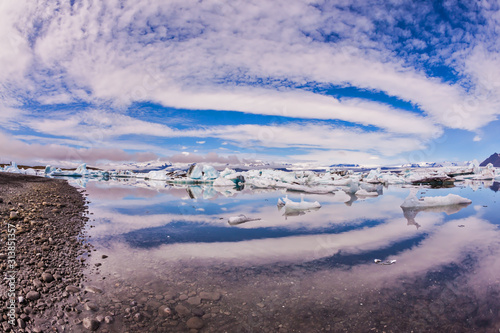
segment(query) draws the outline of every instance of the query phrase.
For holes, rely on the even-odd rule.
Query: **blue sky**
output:
[[[484,159],[499,149],[497,137],[500,109],[499,3],[492,1],[331,1],[309,0],[194,1],[188,0],[156,1],[91,1],[51,2],[41,1],[2,1],[0,7],[0,162],[16,161],[26,163],[66,165],[83,162],[99,165],[159,159],[173,161],[248,161],[257,160],[327,164],[350,163],[381,165],[428,161]]]

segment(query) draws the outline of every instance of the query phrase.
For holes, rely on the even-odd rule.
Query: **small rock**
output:
[[[40,293],[36,291],[31,291],[27,293],[26,298],[32,301],[35,301],[39,299],[40,297]]]
[[[104,259],[108,258],[108,256],[106,255],[102,255],[101,258]]]
[[[167,306],[165,305],[163,305],[159,307],[158,312],[160,316],[170,316],[172,314],[172,310]]]
[[[191,317],[187,322],[187,327],[191,329],[199,329],[203,328],[204,324],[203,320],[201,318],[197,317]]]
[[[16,211],[11,211],[10,214],[10,218],[11,220],[15,220],[18,219],[19,215],[18,217],[18,212]]]
[[[184,294],[182,294],[179,296],[179,300],[182,301],[184,301],[188,299],[188,296]]]
[[[87,302],[86,304],[85,302],[84,308],[88,311],[98,311],[99,309],[99,308],[97,304],[93,302]]]
[[[199,295],[202,300],[217,301],[221,298],[221,294],[218,292],[201,292],[200,295]]]
[[[18,327],[21,327],[19,328],[24,329],[26,326],[26,324],[24,320],[20,318],[18,318],[17,323],[18,323]]]
[[[138,322],[142,321],[144,318],[144,316],[140,313],[136,313],[134,316],[134,320]]]
[[[84,290],[88,292],[96,294],[99,293],[99,294],[104,292],[100,289],[92,286],[86,286]]]
[[[106,316],[104,319],[105,323],[109,324],[113,322],[114,318],[113,320],[113,317],[109,316]]]
[[[76,293],[80,291],[80,288],[77,287],[72,285],[70,285],[65,288],[66,291],[72,293]]]
[[[52,274],[47,272],[46,272],[42,274],[42,280],[45,282],[49,283],[55,280],[54,279],[54,278]]]
[[[199,297],[190,297],[187,301],[189,304],[194,305],[199,305],[201,302],[201,298]]]
[[[186,316],[190,314],[191,312],[188,308],[183,305],[179,304],[181,305],[177,305],[175,308],[176,313],[180,315],[181,316]]]
[[[192,312],[195,316],[202,317],[205,313],[205,311],[199,308],[194,308],[192,311]]]
[[[96,320],[92,318],[86,317],[88,318],[84,318],[82,322],[83,322],[83,326],[87,329],[91,331],[94,331],[98,329],[100,325],[100,323]]]

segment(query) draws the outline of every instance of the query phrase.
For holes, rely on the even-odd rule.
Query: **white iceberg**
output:
[[[311,186],[295,184],[282,184],[287,190],[288,191],[293,191],[309,193],[318,194],[326,194],[331,193],[336,190],[339,189],[335,186],[329,186],[323,185]]]
[[[235,185],[235,184],[232,180],[221,177],[220,177],[216,179],[215,180],[212,185],[215,186],[227,186],[234,187]]]
[[[359,196],[378,196],[378,193],[374,191],[368,191],[364,189],[360,189],[354,193],[356,194],[354,195]]]
[[[252,185],[253,187],[258,188],[267,188],[276,186],[276,181],[272,179],[262,178],[255,178],[247,180],[247,183]]]
[[[304,201],[303,195],[301,195],[301,200],[300,202],[296,202],[291,200],[286,196],[285,198],[282,198],[282,200],[285,204],[285,209],[292,210],[303,210],[316,209],[321,207],[321,205],[318,201],[312,202]]]
[[[89,175],[90,173],[87,169],[87,165],[88,164],[84,163],[80,165],[79,165],[75,171],[75,173],[84,176]]]
[[[238,216],[230,217],[228,220],[228,224],[233,225],[241,224],[244,223],[252,221],[257,221],[262,219],[260,218],[250,218],[245,216],[245,215],[242,214]]]
[[[206,179],[215,179],[219,177],[219,173],[213,166],[207,165],[203,165],[203,178]]]
[[[187,177],[193,179],[201,179],[203,175],[203,167],[198,164],[192,164],[187,173]]]
[[[419,192],[414,190],[413,189],[400,207],[404,208],[415,207],[434,207],[452,205],[470,204],[472,201],[466,198],[453,194],[449,194],[445,196],[429,197],[417,198],[416,194]]]
[[[155,180],[167,180],[168,178],[165,171],[163,170],[159,170],[161,171],[150,171],[145,177],[146,179]]]
[[[11,173],[22,173],[22,172],[18,167],[16,162],[11,162],[11,165],[6,165],[3,171]]]

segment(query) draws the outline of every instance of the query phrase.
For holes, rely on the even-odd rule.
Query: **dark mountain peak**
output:
[[[500,167],[500,154],[496,153],[493,154],[481,163],[480,166],[485,166],[490,163],[492,163],[494,167]]]

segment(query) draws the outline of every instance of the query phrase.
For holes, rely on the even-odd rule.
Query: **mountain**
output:
[[[496,153],[494,153],[480,164],[480,166],[485,166],[490,163],[492,163],[494,167],[500,167],[500,154]]]

